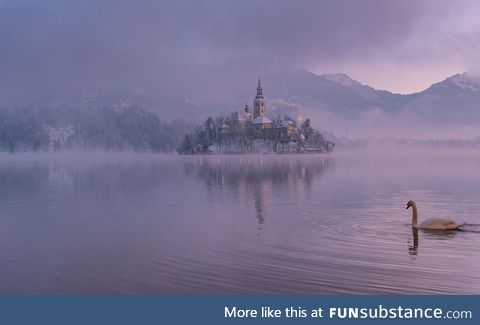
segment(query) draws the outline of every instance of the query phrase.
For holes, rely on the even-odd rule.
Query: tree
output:
[[[301,129],[306,140],[309,138],[313,131],[313,129],[311,126],[311,122],[310,118],[307,118],[301,125]]]
[[[215,140],[217,135],[215,123],[212,117],[210,115],[205,122],[205,128],[207,131],[209,141],[213,141]]]
[[[188,133],[184,138],[182,142],[181,147],[180,149],[181,153],[191,153],[193,147],[191,137]]]

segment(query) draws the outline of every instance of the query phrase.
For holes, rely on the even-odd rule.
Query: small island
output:
[[[271,119],[266,116],[266,105],[260,79],[259,77],[252,115],[247,104],[242,111],[232,112],[229,116],[220,116],[215,118],[209,117],[202,124],[186,135],[177,151],[180,154],[230,153],[234,154],[243,153],[316,153],[331,152],[335,146],[334,142],[327,141],[320,132],[312,128],[309,117],[302,121],[297,121],[286,115],[279,115]]]

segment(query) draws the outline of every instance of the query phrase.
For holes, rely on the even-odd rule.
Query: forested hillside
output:
[[[46,107],[0,108],[0,151],[7,152],[73,150],[93,150],[100,149],[117,151],[122,150],[164,152],[171,152],[175,150],[181,138],[188,129],[187,124],[181,121],[169,122],[163,121],[154,114],[133,106],[103,106],[99,107],[67,108],[63,107]]]

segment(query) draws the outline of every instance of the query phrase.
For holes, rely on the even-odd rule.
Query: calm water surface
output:
[[[480,294],[480,154],[464,152],[379,155],[339,152],[332,155],[186,157],[134,154],[98,154],[0,155],[0,294],[125,294],[301,293],[305,294],[418,293],[443,293]],[[448,217],[467,223],[464,231],[442,232],[411,231],[411,210],[404,210],[409,199],[416,200],[421,218]]]

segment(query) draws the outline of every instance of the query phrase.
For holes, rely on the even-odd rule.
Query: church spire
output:
[[[258,98],[263,97],[261,83],[260,76],[258,79],[257,93],[256,97]]]
[[[266,115],[266,110],[265,101],[263,96],[261,82],[259,76],[258,81],[257,92],[254,100],[254,104],[253,117],[255,119],[260,116],[265,117]]]

